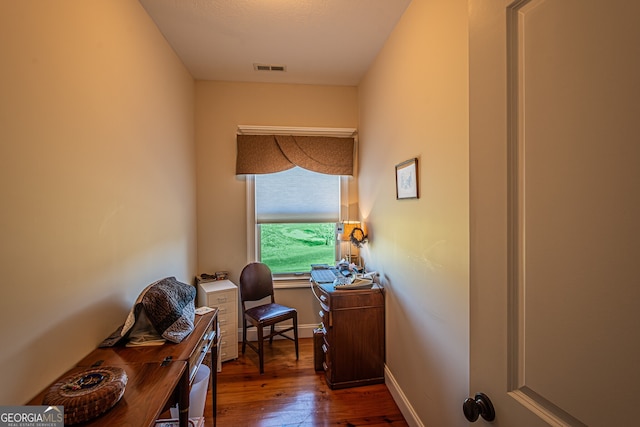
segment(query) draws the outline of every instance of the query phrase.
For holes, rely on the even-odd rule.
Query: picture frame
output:
[[[396,199],[415,199],[419,198],[419,194],[418,183],[419,179],[418,172],[418,158],[413,158],[400,163],[395,166],[396,178]]]

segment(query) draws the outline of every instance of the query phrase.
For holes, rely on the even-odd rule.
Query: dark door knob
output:
[[[474,423],[480,416],[487,421],[493,421],[495,418],[495,411],[491,401],[484,393],[476,393],[475,398],[467,398],[463,404],[463,411],[467,420]]]

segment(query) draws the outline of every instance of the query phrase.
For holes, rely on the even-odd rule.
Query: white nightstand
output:
[[[221,371],[221,362],[239,358],[238,357],[238,289],[236,285],[229,280],[219,280],[208,282],[199,282],[197,292],[198,306],[218,307],[218,323],[220,330],[219,352],[218,363],[218,371]]]

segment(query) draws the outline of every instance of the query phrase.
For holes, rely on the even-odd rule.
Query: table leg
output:
[[[216,427],[217,415],[217,371],[218,349],[218,341],[216,338],[216,343],[212,347],[211,351],[212,357],[211,382],[212,406],[213,426]]]
[[[189,373],[188,364],[184,362],[186,366],[178,384],[179,389],[178,393],[179,411],[179,423],[180,427],[188,427],[189,423],[190,390],[189,377]]]

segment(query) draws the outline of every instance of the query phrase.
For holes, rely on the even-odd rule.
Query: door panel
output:
[[[539,0],[508,2],[500,0],[470,0],[470,141],[471,197],[471,393],[484,392],[495,402],[496,424],[506,426],[560,425],[589,426],[634,425],[633,400],[640,388],[640,371],[635,365],[640,358],[639,314],[640,284],[634,265],[640,253],[640,145],[637,133],[640,63],[639,5],[621,1]]]

